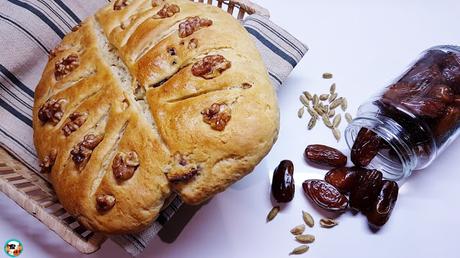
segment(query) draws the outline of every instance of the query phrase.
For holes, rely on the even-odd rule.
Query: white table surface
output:
[[[349,98],[349,110],[353,111],[377,90],[403,70],[407,64],[423,50],[431,46],[441,44],[460,44],[460,0],[428,1],[356,1],[259,0],[259,3],[271,11],[272,20],[289,31],[309,46],[310,50],[285,83],[284,89],[279,92],[279,102],[281,114],[281,128],[279,138],[272,150],[254,172],[194,212],[186,211],[179,220],[189,219],[188,223],[180,228],[169,227],[151,243],[141,257],[197,257],[286,257],[290,250],[298,245],[289,232],[290,228],[302,222],[301,209],[308,210],[318,220],[323,214],[311,205],[304,195],[300,185],[306,178],[322,178],[325,172],[307,165],[301,156],[307,144],[320,143],[331,145],[346,151],[344,139],[337,145],[329,132],[322,124],[312,131],[306,131],[306,119],[299,120],[296,115],[299,106],[298,96],[305,88],[314,92],[326,91],[331,82],[337,82],[338,92]],[[457,164],[460,151],[460,140],[456,142],[428,168],[415,175],[401,187],[398,201],[391,218],[385,227],[375,234],[368,229],[365,216],[346,213],[339,218],[340,225],[332,229],[323,229],[317,226],[306,231],[316,236],[316,241],[304,257],[354,257],[393,257],[441,257],[445,258],[460,257],[458,246],[460,223],[458,216],[460,192],[460,172]],[[20,257],[86,257],[79,253],[0,193],[0,246],[9,238],[18,238],[24,243],[24,252]],[[295,166],[296,194],[294,200],[284,207],[276,219],[270,223],[265,223],[265,217],[272,206],[269,193],[269,175],[281,159],[291,159]],[[123,250],[111,241],[107,241],[98,252],[87,257],[129,257]],[[323,80],[320,75],[325,71],[334,73],[334,80]],[[7,257],[1,250],[0,257]]]

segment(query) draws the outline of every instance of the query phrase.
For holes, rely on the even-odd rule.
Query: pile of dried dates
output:
[[[383,179],[380,171],[368,169],[363,167],[368,164],[373,157],[368,153],[374,153],[371,151],[363,151],[375,144],[372,137],[366,141],[356,141],[352,151],[352,159],[356,166],[354,167],[346,167],[347,157],[339,151],[333,148],[322,145],[308,145],[305,151],[305,157],[307,161],[312,162],[318,165],[332,168],[325,176],[325,180],[306,180],[302,186],[305,193],[316,205],[326,210],[336,212],[343,212],[350,208],[360,211],[366,215],[370,225],[376,228],[383,226],[388,220],[396,202],[398,194],[398,186],[396,182]],[[292,162],[288,160],[283,160],[274,171],[271,189],[272,195],[277,202],[284,203],[292,200],[295,192],[295,186],[293,176],[294,170],[294,166]]]
[[[426,51],[399,79],[387,87],[377,100],[374,102],[379,108],[382,116],[389,117],[396,121],[403,128],[410,133],[408,134],[410,145],[415,146],[416,153],[419,157],[428,159],[432,151],[432,139],[434,138],[436,144],[439,148],[443,144],[457,131],[460,126],[460,48],[450,47],[437,48]],[[382,150],[386,146],[380,146]]]
[[[333,167],[325,176],[325,180],[306,180],[302,185],[305,193],[316,205],[326,210],[336,212],[343,212],[350,208],[360,211],[366,215],[370,225],[376,228],[383,226],[388,220],[396,202],[398,194],[398,186],[396,182],[383,179],[381,171],[364,168],[377,153],[372,146],[379,146],[380,142],[369,136],[361,141],[355,141],[351,154],[352,160],[356,166],[354,167],[345,167],[347,159],[345,155],[336,149],[322,145],[308,145],[305,151],[305,158],[310,162],[323,166]]]

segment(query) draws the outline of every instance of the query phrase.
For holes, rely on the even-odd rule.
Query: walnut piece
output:
[[[200,113],[203,115],[203,121],[211,126],[212,129],[219,131],[224,131],[225,127],[231,118],[231,110],[229,106],[224,103],[221,104],[215,103],[208,108],[207,108]]]
[[[72,159],[77,167],[80,171],[85,167],[93,151],[97,146],[103,139],[103,137],[98,135],[91,134],[87,134],[81,142],[75,145],[71,151]]]
[[[69,117],[70,121],[65,124],[62,129],[63,132],[65,136],[69,136],[71,133],[75,131],[83,125],[87,119],[88,113],[84,112],[75,112],[69,115]]]
[[[171,17],[177,13],[181,12],[180,11],[180,9],[178,5],[174,4],[165,4],[163,8],[158,11],[156,15],[153,16],[153,18],[158,19],[167,18]]]
[[[194,49],[198,47],[198,39],[194,38],[192,38],[189,42],[187,48],[190,49]]]
[[[244,82],[246,83],[243,83],[241,87],[243,88],[241,89],[248,89],[252,87],[252,84],[248,83]]]
[[[118,10],[116,11],[120,10],[129,5],[129,0],[116,0],[113,7],[113,10]]]
[[[57,46],[52,50],[50,52],[48,57],[49,59],[50,60],[56,57],[57,54],[70,48],[71,47],[64,45],[60,44]]]
[[[127,180],[131,178],[138,167],[140,163],[139,160],[137,153],[133,151],[130,151],[126,154],[121,152],[116,155],[113,161],[112,166],[113,173],[114,177],[118,180]]]
[[[231,62],[227,60],[221,55],[209,55],[193,64],[191,71],[194,76],[201,77],[205,79],[210,79],[214,78],[218,76],[231,67]]]
[[[152,7],[157,7],[161,5],[164,1],[165,0],[152,0]]]
[[[198,166],[190,169],[187,173],[183,174],[178,174],[168,173],[167,175],[168,179],[171,183],[176,184],[182,182],[191,180],[194,177],[203,169],[199,166]]]
[[[41,169],[40,172],[43,173],[50,173],[53,165],[54,165],[57,154],[57,150],[53,148],[50,152],[49,155],[45,156],[42,161],[39,165]]]
[[[55,71],[54,73],[56,80],[60,80],[77,68],[80,64],[78,55],[74,53],[73,53],[68,56],[62,59],[55,63]]]
[[[61,99],[56,100],[54,99],[50,99],[43,104],[39,110],[38,115],[39,120],[40,120],[44,123],[49,122],[53,123],[55,125],[60,121],[63,115],[63,107],[67,102],[66,100],[61,98]]]
[[[96,207],[99,212],[106,212],[113,208],[116,202],[116,198],[113,195],[107,194],[103,195],[100,195],[96,197]]]
[[[182,39],[192,34],[202,28],[211,26],[214,23],[210,20],[196,16],[194,17],[189,17],[183,22],[179,24],[179,35]]]

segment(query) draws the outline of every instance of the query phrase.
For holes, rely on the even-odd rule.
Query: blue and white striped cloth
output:
[[[106,4],[107,0],[95,0],[89,1],[79,0],[0,0],[0,146],[20,160],[33,171],[38,172],[38,161],[33,144],[32,111],[34,96],[34,90],[40,78],[45,65],[48,60],[48,54],[75,25],[99,8]],[[254,39],[268,69],[270,78],[275,88],[279,89],[282,83],[308,50],[306,46],[291,35],[264,17],[257,15],[252,15],[243,20],[243,25]],[[157,220],[148,229],[141,233],[114,236],[111,238],[133,256],[140,254],[168,220],[173,216],[183,202],[176,196],[167,208],[163,210]]]

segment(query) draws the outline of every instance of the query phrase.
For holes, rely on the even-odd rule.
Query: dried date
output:
[[[324,209],[330,211],[344,211],[348,206],[348,200],[345,195],[339,192],[339,190],[332,185],[322,180],[307,180],[303,182],[303,189],[305,193],[315,204]]]
[[[344,167],[347,162],[347,157],[342,153],[336,149],[324,145],[317,144],[313,145],[309,145],[305,150],[304,155],[307,160],[313,163],[324,166],[337,167]]]
[[[375,170],[371,170],[362,174],[359,181],[358,186],[353,189],[350,194],[350,207],[360,211],[365,212],[371,209],[374,202],[381,188],[383,175],[380,171]]]
[[[449,137],[452,132],[453,134],[455,130],[460,126],[459,121],[460,123],[460,107],[455,106],[451,106],[446,109],[446,110],[445,114],[443,116],[438,122],[434,130],[434,134],[439,143],[444,142],[445,138]]]
[[[280,163],[274,171],[271,189],[272,194],[276,201],[283,203],[291,201],[293,199],[295,191],[294,177],[293,176],[294,171],[294,167],[293,163],[289,160],[284,160],[280,162]]]
[[[342,167],[340,168],[335,168],[326,173],[325,177],[325,181],[329,183],[338,189],[342,193],[348,193],[358,185],[362,171],[366,170],[365,168],[351,167],[352,168]]]
[[[446,82],[450,85],[457,88],[459,91],[460,89],[460,57],[452,52],[447,54],[448,55],[445,60],[444,63],[444,67],[442,71],[442,74]]]
[[[446,108],[446,104],[443,102],[437,99],[426,97],[414,97],[414,98],[402,100],[401,104],[415,114],[421,116],[431,118],[436,118],[442,116]]]
[[[369,223],[372,227],[378,228],[384,225],[388,220],[394,207],[397,200],[398,194],[398,186],[397,182],[384,180],[382,186],[374,203],[369,211],[366,215]]]
[[[357,136],[352,148],[351,153],[351,159],[353,163],[357,166],[362,167],[366,167],[377,154],[380,148],[381,140],[377,134],[370,130],[366,128],[361,128]]]

